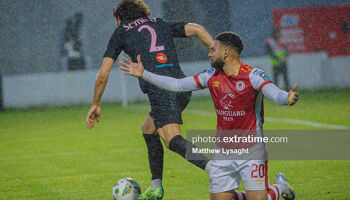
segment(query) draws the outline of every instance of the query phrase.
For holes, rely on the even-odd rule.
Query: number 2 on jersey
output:
[[[157,36],[156,32],[155,31],[151,26],[147,25],[145,25],[141,26],[138,30],[140,33],[143,29],[147,29],[150,32],[151,36],[151,43],[150,52],[153,52],[160,51],[164,50],[164,46],[156,46]]]

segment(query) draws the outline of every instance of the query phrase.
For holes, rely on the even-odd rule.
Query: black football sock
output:
[[[189,141],[185,139],[180,135],[176,135],[178,136],[173,137],[169,143],[169,149],[174,152],[178,153],[180,155],[188,161],[200,168],[204,170],[205,170],[207,164],[209,160],[208,159],[204,154],[196,154],[196,156],[200,156],[201,157],[197,160],[190,160],[186,158],[186,146],[195,148],[195,146]]]
[[[161,143],[159,135],[149,134],[143,134],[144,139],[146,143],[148,151],[148,156],[150,169],[152,176],[152,180],[158,179],[162,180],[163,166],[164,151],[162,143]]]

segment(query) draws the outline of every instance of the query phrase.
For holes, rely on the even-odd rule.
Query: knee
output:
[[[168,148],[169,150],[169,147],[171,139],[169,139],[166,137],[164,138],[162,137],[163,142],[167,149]]]
[[[165,146],[169,149],[173,151],[171,148],[171,142],[174,138],[175,137],[180,135],[181,137],[181,132],[179,132],[179,129],[172,127],[174,128],[165,127],[163,127],[157,130],[157,131],[160,136],[161,137],[163,141]]]
[[[170,144],[172,140],[175,136],[171,136],[162,134],[160,134],[160,136],[163,142],[166,147],[167,148],[172,151],[174,150],[172,149],[170,149]]]
[[[210,200],[230,200],[234,199],[234,197],[232,193],[228,193],[224,192],[226,193],[210,193]]]
[[[220,197],[219,198],[217,194],[210,193],[210,200],[221,200]]]
[[[144,122],[141,126],[142,133],[145,134],[154,134],[155,132],[155,128],[152,124]]]

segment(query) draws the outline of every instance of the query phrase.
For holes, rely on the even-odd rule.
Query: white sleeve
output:
[[[271,83],[262,88],[262,93],[269,99],[280,105],[288,105],[288,99],[287,101],[288,94],[286,91],[280,90],[277,86],[272,83]]]
[[[144,70],[143,77],[141,78],[152,84],[162,89],[175,92],[192,91],[202,89],[202,88],[197,85],[195,80],[193,76],[180,79],[173,78],[171,77],[158,75],[147,71],[148,70]]]
[[[255,90],[262,91],[263,87],[271,83],[272,83],[270,77],[265,74],[264,71],[260,70],[261,69],[254,68],[250,73],[249,75],[250,81]]]
[[[204,71],[193,76],[194,79],[198,87],[202,88],[203,89],[208,87],[208,82],[210,78],[214,75],[216,70],[214,68],[210,68],[206,70],[204,70]]]

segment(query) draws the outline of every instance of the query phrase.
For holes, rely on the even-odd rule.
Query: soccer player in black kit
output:
[[[141,0],[121,0],[115,9],[113,9],[113,13],[117,27],[111,37],[106,51],[104,57],[102,65],[98,73],[95,84],[94,95],[91,106],[86,119],[86,124],[88,128],[93,128],[96,120],[98,123],[101,112],[100,101],[106,85],[108,81],[109,73],[114,63],[122,50],[131,57],[132,61],[136,62],[137,55],[141,55],[145,69],[156,74],[179,78],[185,77],[179,65],[176,50],[173,42],[173,38],[181,38],[195,36],[209,49],[214,40],[208,33],[205,28],[197,24],[182,22],[171,23],[159,18],[150,18],[150,11],[147,5]],[[141,195],[139,199],[162,199],[164,195],[162,184],[163,160],[164,151],[160,138],[161,137],[165,145],[172,151],[186,158],[186,145],[192,145],[189,141],[185,140],[181,135],[180,124],[182,124],[182,112],[190,101],[191,92],[175,93],[162,90],[157,87],[150,84],[139,78],[139,84],[143,92],[148,96],[151,107],[151,112],[146,117],[142,125],[142,132],[147,146],[149,163],[152,176],[151,186]],[[203,160],[187,160],[200,168],[207,171],[210,169],[211,162],[203,155]]]

